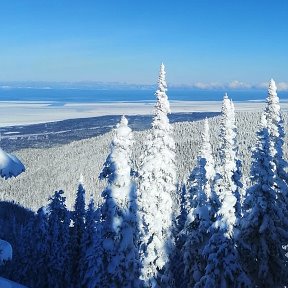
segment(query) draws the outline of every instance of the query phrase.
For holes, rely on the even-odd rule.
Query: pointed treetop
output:
[[[155,114],[154,120],[152,121],[155,121],[155,117],[159,120],[160,119],[167,116],[168,113],[171,113],[170,106],[166,92],[167,90],[167,86],[166,79],[165,77],[166,73],[164,69],[164,65],[163,62],[160,66],[160,71],[158,81],[158,87],[155,94],[157,101],[155,105],[154,116]],[[153,123],[152,122],[152,127],[153,125]]]
[[[161,62],[160,69],[160,71],[164,71],[165,73],[164,69],[165,71],[165,66],[163,62]]]
[[[271,78],[269,82],[269,86],[275,86],[276,88],[276,84],[273,78]]]
[[[277,87],[275,82],[271,77],[271,79],[269,83],[268,90],[268,94],[270,95],[277,96]]]
[[[231,109],[230,110],[231,106],[231,102],[229,98],[228,99],[228,95],[226,92],[223,98],[221,111],[223,115],[227,115]]]
[[[115,133],[114,144],[118,141],[115,139],[126,138],[132,140],[131,129],[128,125],[128,121],[126,117],[123,115],[120,120],[120,121],[116,126]]]
[[[79,180],[78,179],[79,185],[82,185],[83,187],[84,181],[84,177],[82,173],[80,173]]]
[[[167,90],[166,78],[165,76],[166,74],[165,69],[165,65],[162,63],[161,62],[160,69],[160,70],[158,82],[158,90],[162,92],[168,91]]]
[[[124,116],[126,115],[122,115],[119,123],[118,126],[127,126],[128,125],[128,121],[126,117]]]

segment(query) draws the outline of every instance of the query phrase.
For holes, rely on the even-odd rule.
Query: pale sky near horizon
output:
[[[209,0],[161,1],[113,0],[108,1],[88,0],[14,0],[12,1],[0,1],[0,81],[86,81],[123,82],[144,84],[155,83],[161,61],[165,63],[169,82],[175,84],[189,84],[198,82],[211,83],[227,83],[235,80],[247,83],[260,83],[268,80],[272,77],[279,82],[288,82],[287,66],[288,62],[288,0],[261,1],[257,0],[223,0],[219,1]]]

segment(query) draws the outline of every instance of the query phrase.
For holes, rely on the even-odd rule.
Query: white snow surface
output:
[[[25,125],[30,124],[51,122],[68,119],[83,118],[110,115],[136,115],[140,114],[144,115],[151,114],[154,103],[146,102],[135,102],[99,103],[67,103],[63,106],[60,107],[51,105],[51,103],[47,103],[37,102],[33,103],[27,102],[6,102],[0,101],[0,127],[16,125]],[[175,113],[180,112],[219,112],[221,105],[221,101],[194,101],[191,97],[191,101],[170,101],[171,110]],[[236,111],[260,111],[264,108],[265,103],[249,101],[245,102],[236,102]],[[281,104],[282,110],[288,110],[288,102],[284,102]]]

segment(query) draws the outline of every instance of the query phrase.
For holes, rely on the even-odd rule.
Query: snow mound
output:
[[[7,179],[12,177],[16,177],[20,174],[25,171],[25,168],[21,161],[15,156],[7,153],[0,148],[0,176],[3,178]]]

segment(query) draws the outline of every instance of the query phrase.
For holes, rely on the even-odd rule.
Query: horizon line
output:
[[[45,80],[37,81],[24,80],[6,81],[0,81],[0,89],[56,89],[78,89],[82,88],[99,89],[144,89],[151,90],[158,86],[156,83],[152,84],[142,83],[132,83],[112,81],[95,81],[91,80],[69,81],[43,81]],[[224,83],[216,82],[197,82],[188,84],[184,84],[172,83],[168,84],[168,89],[177,89],[206,90],[211,90],[215,91],[220,90],[265,90],[268,88],[269,82],[264,82],[253,84],[243,82],[236,80]],[[288,82],[276,82],[277,90],[280,91],[288,91]]]

